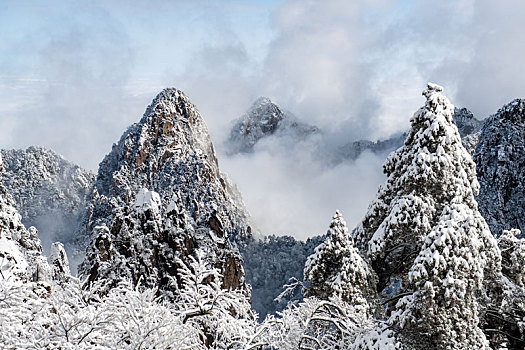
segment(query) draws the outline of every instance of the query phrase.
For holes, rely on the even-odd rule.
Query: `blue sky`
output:
[[[2,74],[46,75],[45,67],[41,67],[42,52],[59,44],[76,58],[92,64],[92,70],[103,69],[109,62],[104,62],[101,55],[109,55],[109,59],[127,59],[133,66],[133,77],[145,76],[150,78],[164,75],[167,71],[181,74],[190,64],[191,59],[206,47],[218,47],[232,45],[242,45],[250,59],[261,62],[265,56],[267,46],[276,34],[271,24],[271,14],[276,5],[277,1],[168,1],[164,2],[118,1],[3,1],[0,8],[2,40],[0,44],[1,52]]]
[[[410,0],[367,0],[185,1],[92,0],[88,1],[0,0],[0,148],[19,148],[40,145],[51,148],[76,163],[95,171],[99,162],[129,125],[139,120],[147,105],[162,88],[172,85],[185,91],[197,106],[207,122],[225,171],[239,184],[249,208],[267,231],[292,233],[301,236],[318,233],[338,207],[351,225],[359,221],[381,178],[381,159],[362,160],[359,167],[349,164],[339,169],[324,169],[300,152],[293,155],[265,154],[259,158],[229,159],[222,157],[222,144],[232,120],[238,118],[258,96],[267,96],[302,119],[327,130],[336,143],[364,138],[380,140],[409,127],[409,118],[423,102],[421,93],[427,81],[438,82],[455,105],[470,108],[478,118],[485,118],[515,97],[525,97],[524,40],[525,2],[512,0]],[[274,167],[274,179],[262,178],[265,168]],[[338,184],[348,190],[339,191]]]
[[[174,85],[186,91],[185,85],[192,86],[202,77],[219,74],[250,75],[263,65],[269,43],[275,38],[276,32],[271,23],[271,17],[277,3],[273,1],[147,1],[0,1],[0,102],[2,147],[24,147],[29,144],[36,143],[51,147],[89,168],[95,169],[101,157],[126,126],[138,119],[148,103],[161,88]],[[85,147],[75,144],[79,140],[102,146],[94,152],[84,152]],[[50,124],[66,124],[62,134],[54,132]],[[28,132],[27,125],[38,126],[38,132]],[[65,129],[78,134],[73,142]],[[85,126],[76,130],[67,129],[79,124]],[[228,76],[223,79],[228,85]]]

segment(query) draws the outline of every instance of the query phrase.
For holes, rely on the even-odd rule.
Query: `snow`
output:
[[[144,213],[145,211],[150,210],[155,213],[159,213],[159,209],[161,205],[161,201],[160,196],[157,192],[153,191],[149,191],[147,188],[143,188],[138,191],[133,207],[134,206],[135,210],[140,213]]]
[[[11,239],[7,237],[3,236],[0,239],[0,267],[2,280],[10,280],[17,279],[21,275],[25,274],[29,266],[24,255],[20,250],[18,245]]]
[[[166,212],[169,213],[173,211],[174,211],[178,212],[178,208],[176,200],[176,197],[169,202],[169,203],[167,207]]]

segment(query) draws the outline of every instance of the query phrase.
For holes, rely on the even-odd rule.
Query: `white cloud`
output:
[[[256,145],[255,153],[221,158],[220,166],[227,170],[233,180],[244,195],[244,201],[253,217],[257,227],[263,234],[287,234],[303,239],[311,236],[325,233],[330,219],[337,209],[341,210],[351,228],[358,224],[365,213],[368,204],[374,197],[377,187],[384,179],[381,166],[384,160],[381,156],[365,154],[353,163],[346,162],[338,165],[328,167],[319,156],[319,140],[315,138],[293,145],[288,140],[277,137],[270,137]]]
[[[83,166],[94,169],[128,125],[139,120],[148,103],[162,87],[175,86],[185,91],[203,114],[219,151],[233,119],[242,115],[256,97],[265,95],[306,121],[330,131],[331,143],[336,144],[361,138],[383,138],[407,128],[409,118],[424,101],[420,94],[427,81],[434,81],[445,87],[445,92],[457,106],[470,108],[477,117],[485,117],[525,91],[525,71],[522,67],[525,3],[509,0],[416,1],[412,0],[331,1],[289,0],[275,6],[264,2],[242,3],[235,1],[219,2],[115,2],[97,1],[85,4],[62,2],[40,3],[18,2],[0,10],[0,30],[7,38],[0,42],[0,147],[26,147],[34,143],[50,147]],[[269,139],[258,154],[230,159],[220,158],[221,167],[239,184],[249,208],[266,233],[289,233],[299,236],[319,232],[338,207],[350,223],[356,223],[372,197],[381,178],[380,159],[369,155],[352,164],[329,168],[312,157],[313,145],[278,150],[280,143]]]

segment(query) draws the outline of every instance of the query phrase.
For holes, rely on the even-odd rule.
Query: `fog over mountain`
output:
[[[53,0],[45,3],[21,1],[0,4],[0,149],[23,149],[36,144],[54,150],[74,163],[94,172],[112,144],[158,91],[170,85],[182,89],[199,108],[207,123],[224,171],[238,184],[250,208],[263,201],[271,201],[275,207],[254,215],[269,232],[292,234],[301,237],[326,231],[320,223],[337,208],[342,210],[350,226],[355,223],[382,180],[381,159],[367,153],[355,161],[361,165],[342,164],[335,168],[319,166],[310,158],[316,143],[290,147],[296,153],[292,159],[275,151],[276,145],[269,139],[262,147],[265,151],[223,160],[223,141],[228,138],[232,120],[240,118],[258,96],[266,96],[283,109],[291,111],[306,123],[330,132],[332,146],[360,140],[385,140],[408,129],[409,119],[419,106],[420,87],[428,81],[435,81],[446,87],[449,97],[455,105],[468,108],[477,119],[484,119],[525,90],[525,73],[520,67],[525,48],[520,44],[525,4],[514,1],[390,1],[334,1],[323,2],[292,0],[196,2],[154,0],[146,5],[137,1],[95,1],[76,3]],[[252,178],[268,186],[250,185]],[[275,213],[283,220],[266,220]],[[348,194],[343,197],[340,187],[348,189]],[[305,197],[299,189],[311,189]]]

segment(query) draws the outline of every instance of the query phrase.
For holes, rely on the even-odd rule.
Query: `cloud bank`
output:
[[[0,8],[0,128],[0,148],[20,148],[35,144],[52,148],[72,161],[94,170],[128,125],[139,120],[149,101],[165,86],[175,86],[185,91],[203,114],[220,154],[232,120],[240,116],[258,96],[267,96],[305,121],[327,130],[334,145],[353,140],[386,138],[409,127],[409,118],[423,102],[420,93],[428,80],[439,83],[456,106],[470,108],[478,118],[485,118],[514,97],[522,97],[525,90],[525,71],[522,67],[525,3],[509,0],[492,1],[488,0],[432,1],[428,0],[320,1],[305,0],[240,2],[231,0],[218,3],[206,1],[184,2],[94,1],[8,2]],[[265,233],[287,233],[302,237],[325,230],[333,211],[339,207],[352,225],[358,222],[381,180],[381,159],[367,154],[353,164],[327,167],[312,157],[316,144],[300,144],[280,151],[280,140],[268,139],[254,155],[220,159],[222,169],[238,183],[249,209]]]

